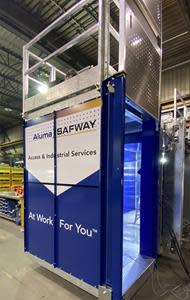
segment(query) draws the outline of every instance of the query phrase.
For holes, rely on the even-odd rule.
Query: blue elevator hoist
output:
[[[152,266],[157,253],[157,220],[158,198],[158,127],[158,121],[126,96],[126,74],[118,74],[102,82],[101,99],[97,99],[64,109],[34,120],[25,121],[25,250],[52,265],[56,269],[60,269],[69,276],[94,288],[105,287],[106,291],[110,291],[110,298],[105,299],[119,300],[132,286],[148,267]]]

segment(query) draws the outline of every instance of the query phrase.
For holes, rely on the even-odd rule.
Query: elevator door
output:
[[[142,131],[142,120],[138,118],[133,114],[126,110],[125,123],[125,132],[124,155],[123,182],[123,278],[127,278],[134,266],[137,262],[140,252],[140,236],[141,216],[140,212],[141,202],[141,159],[142,145],[141,141]]]
[[[156,155],[157,157],[156,148],[157,139],[155,132],[155,122],[153,118],[137,114],[131,112],[130,110],[126,109],[125,112],[125,130],[123,177],[123,292],[130,288],[134,283],[152,263],[157,251],[156,244],[156,217],[153,216],[153,212],[156,213],[157,178],[156,167]]]

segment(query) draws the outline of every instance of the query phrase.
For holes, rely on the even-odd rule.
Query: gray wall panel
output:
[[[163,72],[162,71],[162,76],[161,95],[161,101],[165,101],[171,99],[173,99],[174,89],[174,88],[178,88],[183,96],[189,96],[190,94],[190,63],[189,63],[182,66]]]

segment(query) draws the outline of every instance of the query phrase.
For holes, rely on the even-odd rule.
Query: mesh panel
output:
[[[154,18],[159,28],[161,28],[161,0],[143,0],[143,1],[147,7]]]
[[[159,82],[160,60],[160,56],[153,46],[146,34],[138,22],[136,17],[133,15],[128,15],[127,18],[127,35],[126,56],[125,69],[127,73],[127,83],[126,88],[127,96],[138,104],[147,111],[156,117],[158,117],[159,103]]]

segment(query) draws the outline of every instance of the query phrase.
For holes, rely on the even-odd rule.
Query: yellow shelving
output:
[[[11,186],[18,187],[23,186],[24,175],[24,171],[23,168],[17,167],[12,167],[11,170]]]
[[[8,191],[10,190],[11,180],[11,170],[10,166],[6,165],[0,165],[0,192],[3,191]]]

